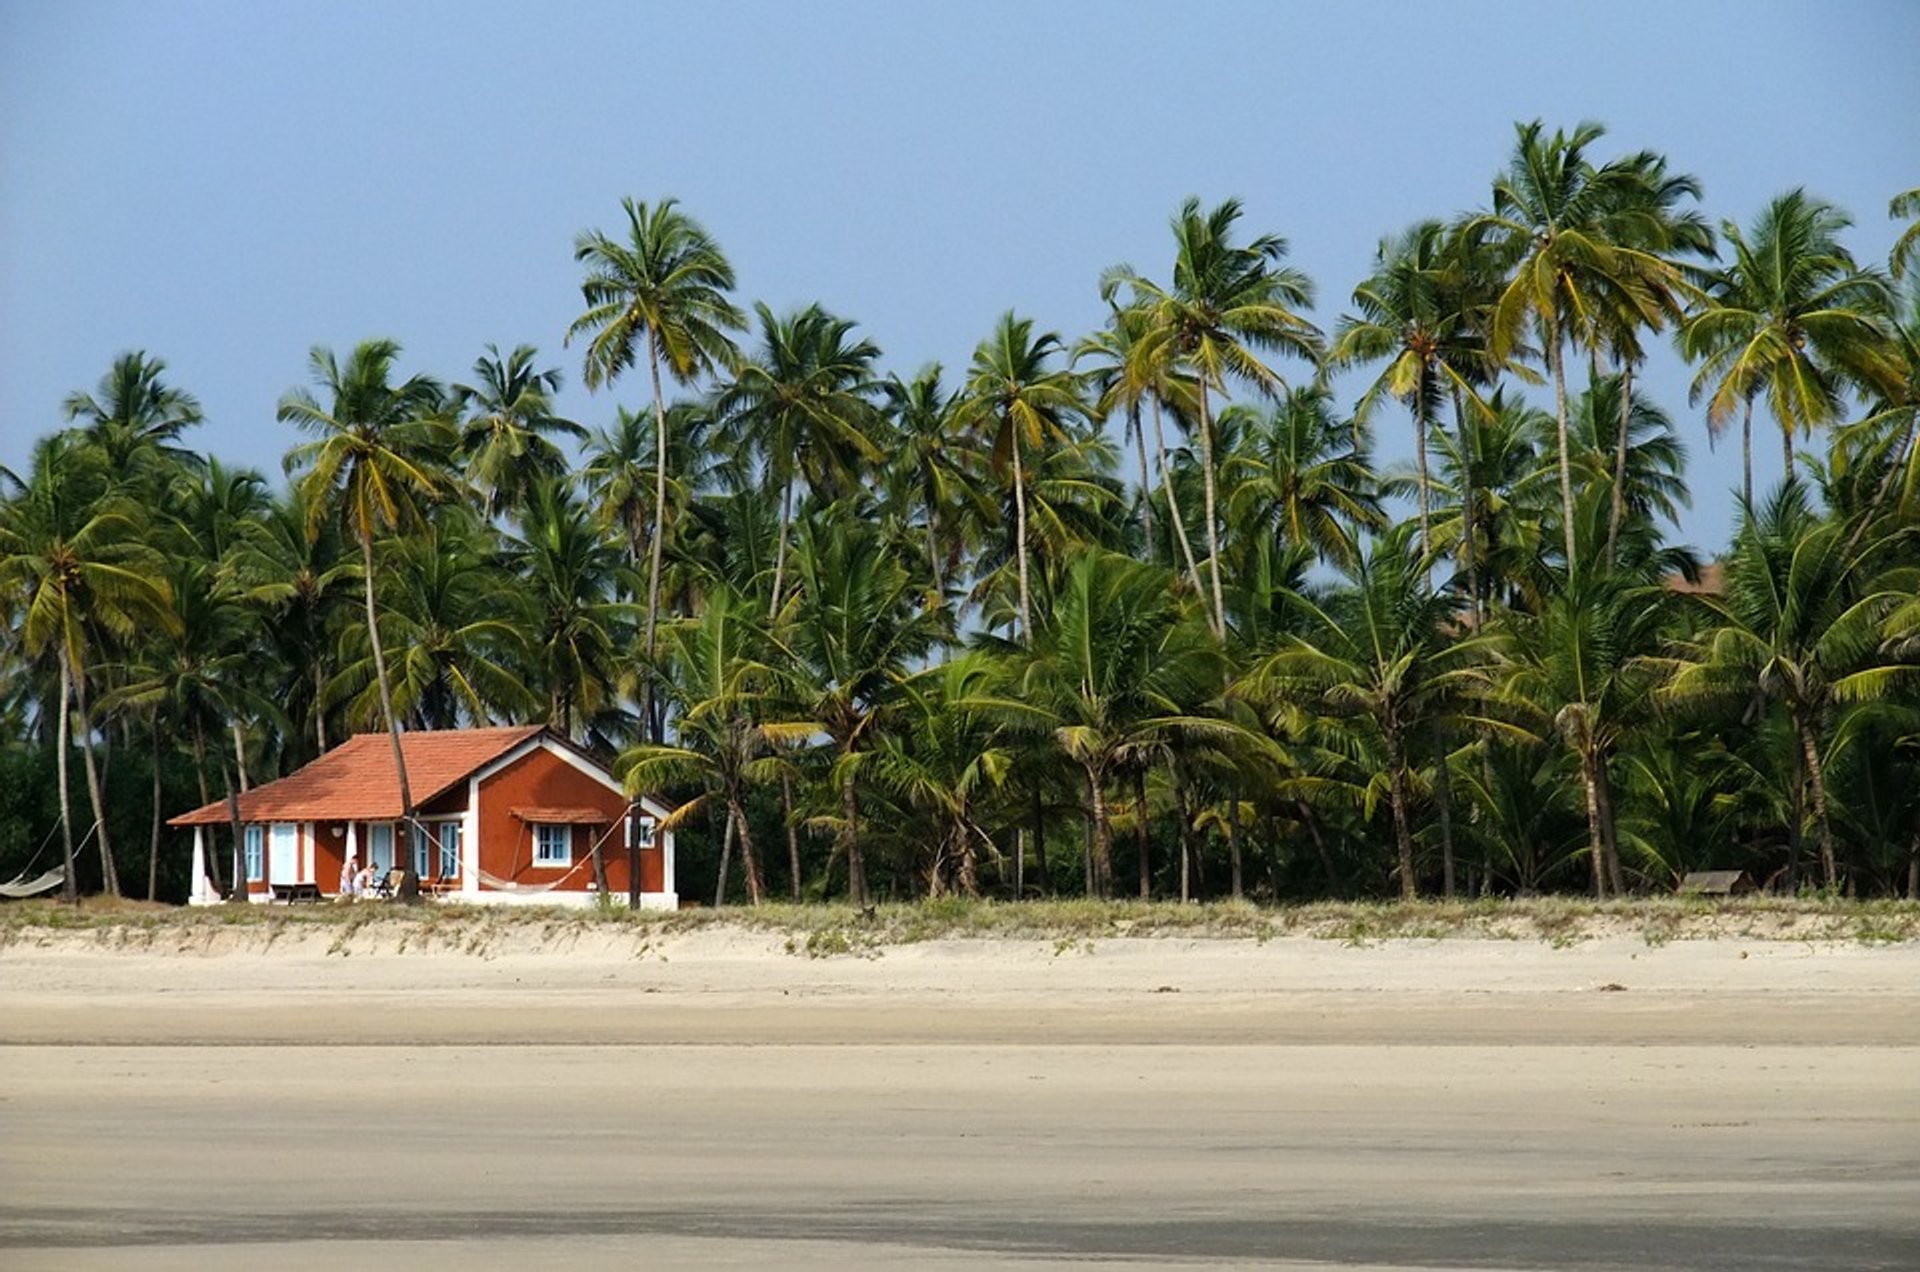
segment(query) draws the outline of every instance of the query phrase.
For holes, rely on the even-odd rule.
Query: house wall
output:
[[[565,880],[555,891],[586,892],[593,881],[592,865],[582,865],[596,840],[600,840],[610,893],[624,897],[630,887],[623,827],[610,830],[622,823],[629,805],[625,797],[541,746],[479,783],[480,868],[490,875],[528,886]],[[537,867],[532,864],[534,846],[531,826],[512,814],[514,807],[592,807],[606,814],[607,824],[573,826],[574,867]],[[662,840],[657,832],[654,843],[640,853],[642,891],[663,891]]]

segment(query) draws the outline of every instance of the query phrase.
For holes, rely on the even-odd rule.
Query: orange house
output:
[[[630,862],[638,862],[640,902],[645,908],[676,908],[673,832],[659,828],[670,809],[649,797],[630,799],[609,771],[582,748],[541,726],[408,732],[401,740],[416,813],[406,820],[388,734],[357,735],[294,773],[238,795],[241,838],[229,876],[244,879],[250,900],[345,892],[354,874],[347,862],[382,873],[411,860],[427,894],[475,903],[589,904],[597,899],[596,856],[611,900],[624,904],[630,896]],[[229,805],[221,800],[174,818],[167,824],[194,829],[193,904],[219,902],[207,868],[206,827],[231,825]]]

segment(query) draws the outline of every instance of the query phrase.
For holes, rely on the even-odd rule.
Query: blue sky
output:
[[[1920,5],[1907,3],[1510,5],[818,4],[802,5],[0,2],[0,463],[18,467],[73,388],[90,388],[120,350],[147,348],[207,407],[195,445],[274,473],[295,432],[273,420],[278,396],[304,379],[308,347],[389,335],[405,344],[404,369],[462,380],[485,344],[535,343],[569,378],[562,406],[591,426],[645,394],[638,381],[590,396],[561,334],[580,308],[571,240],[582,228],[615,226],[620,198],[676,195],[713,230],[738,268],[742,297],[783,307],[815,300],[859,321],[901,372],[936,359],[958,369],[999,313],[1011,306],[1072,338],[1099,323],[1098,273],[1118,261],[1164,276],[1168,216],[1184,196],[1243,198],[1249,232],[1280,232],[1320,287],[1316,318],[1331,329],[1381,234],[1482,203],[1519,118],[1607,123],[1601,154],[1652,146],[1704,180],[1708,215],[1748,220],[1769,196],[1801,183],[1854,213],[1856,253],[1880,259],[1893,239],[1887,197],[1920,182]],[[1738,442],[1710,455],[1678,361],[1661,354],[1643,383],[1683,424],[1697,501],[1684,535],[1712,547],[1729,531]],[[1384,457],[1407,454],[1405,420],[1389,413],[1378,422]],[[1761,480],[1778,476],[1777,446],[1761,441]]]

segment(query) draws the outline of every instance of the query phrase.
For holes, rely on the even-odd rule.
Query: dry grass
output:
[[[1362,945],[1389,940],[1497,939],[1569,944],[1604,936],[1639,938],[1651,946],[1700,939],[1787,940],[1893,943],[1920,940],[1920,903],[1807,897],[1722,899],[1665,897],[1600,903],[1572,897],[1399,903],[1314,903],[1271,907],[1225,901],[1200,905],[1072,900],[1009,903],[960,899],[881,905],[866,913],[843,904],[692,909],[673,913],[461,906],[457,904],[178,907],[92,897],[76,908],[42,900],[0,905],[0,946],[44,939],[56,932],[91,931],[104,946],[129,948],[188,945],[210,933],[241,928],[258,931],[269,946],[287,934],[325,932],[337,950],[361,932],[390,938],[402,948],[438,948],[483,953],[508,934],[559,952],[586,935],[631,935],[649,942],[696,930],[726,929],[784,936],[789,952],[816,957],[862,953],[935,939],[1020,939],[1070,944],[1107,938],[1197,938],[1263,941],[1279,936],[1299,936]]]

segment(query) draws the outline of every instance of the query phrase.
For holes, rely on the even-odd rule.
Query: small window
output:
[[[447,821],[439,825],[439,866],[438,877],[445,879],[459,877],[463,823],[456,821]]]
[[[251,883],[265,879],[264,858],[264,828],[256,823],[244,826],[245,866],[247,878]]]
[[[535,824],[534,829],[534,865],[569,865],[572,857],[571,827],[564,824]]]

